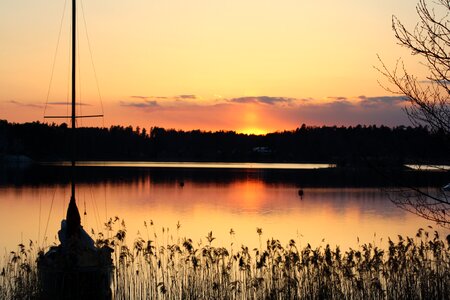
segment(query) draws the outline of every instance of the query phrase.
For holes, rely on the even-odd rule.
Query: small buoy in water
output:
[[[303,198],[304,193],[303,189],[299,189],[298,191],[298,195],[302,198]]]
[[[185,183],[184,185],[184,181],[180,181],[179,184],[180,187],[184,187]]]

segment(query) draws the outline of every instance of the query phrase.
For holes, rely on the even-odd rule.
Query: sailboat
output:
[[[77,13],[76,0],[72,0],[72,49],[71,96],[72,100],[71,107],[72,146],[71,171],[71,195],[67,210],[66,217],[61,223],[61,228],[58,233],[60,245],[51,248],[45,253],[41,253],[38,258],[38,274],[43,299],[112,299],[111,284],[113,265],[111,257],[112,249],[107,247],[97,248],[90,236],[86,233],[81,225],[81,220],[75,197],[76,173],[76,119],[83,117],[98,117],[102,115],[76,116],[76,61]],[[67,116],[46,116],[46,118],[67,118]]]

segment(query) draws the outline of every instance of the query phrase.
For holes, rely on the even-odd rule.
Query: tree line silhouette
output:
[[[445,133],[431,132],[427,126],[400,126],[391,128],[386,126],[365,126],[361,125],[345,127],[329,126],[316,127],[303,124],[296,130],[271,133],[264,135],[250,135],[227,131],[202,131],[198,130],[186,131],[153,127],[148,130],[137,127],[112,126],[108,128],[77,128],[77,160],[132,160],[177,161],[264,162],[301,162],[334,163],[340,166],[358,166],[368,163],[384,164],[390,166],[408,163],[448,163],[449,143]],[[65,124],[51,124],[35,122],[21,124],[0,120],[0,156],[11,155],[25,155],[37,161],[69,160],[71,152],[71,129]]]

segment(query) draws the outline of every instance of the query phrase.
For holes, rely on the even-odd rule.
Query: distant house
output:
[[[263,154],[271,154],[272,152],[272,151],[269,147],[265,147],[266,146],[262,147],[254,147],[252,150],[253,152]]]

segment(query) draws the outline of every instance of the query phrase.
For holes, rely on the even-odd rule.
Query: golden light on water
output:
[[[117,216],[125,220],[127,228],[127,243],[132,244],[138,232],[145,238],[153,238],[156,233],[162,239],[161,228],[170,228],[163,238],[189,237],[196,241],[204,240],[210,230],[216,238],[216,245],[230,246],[231,238],[237,248],[242,244],[251,247],[257,247],[260,242],[255,228],[263,228],[262,240],[277,238],[284,244],[291,239],[297,239],[302,246],[310,242],[314,247],[325,243],[342,246],[342,248],[355,247],[358,237],[362,243],[376,242],[380,246],[387,241],[387,237],[396,238],[397,234],[413,236],[419,227],[427,227],[428,222],[393,206],[382,192],[377,189],[313,188],[304,188],[304,198],[298,197],[298,189],[292,185],[269,184],[257,179],[242,179],[230,182],[206,182],[200,183],[187,180],[182,188],[178,182],[154,182],[149,176],[139,180],[128,182],[115,182],[90,185],[82,184],[77,189],[77,201],[82,217],[83,226],[89,233],[93,228],[96,232],[104,230],[103,225],[109,217]],[[49,246],[54,242],[58,243],[54,238],[65,215],[65,211],[70,192],[70,185],[45,187],[8,187],[0,189],[0,219],[4,226],[0,226],[0,234],[3,238],[0,244],[1,249],[14,249],[18,243],[30,240],[37,241],[40,246]],[[144,228],[144,222],[150,223],[151,219],[154,223],[153,228]],[[231,228],[236,232],[232,238],[229,233]],[[177,230],[177,222],[181,222],[181,228]]]

